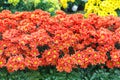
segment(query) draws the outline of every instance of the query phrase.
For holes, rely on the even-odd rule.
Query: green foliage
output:
[[[0,80],[120,80],[120,69],[114,68],[116,69],[110,69],[106,68],[102,69],[98,66],[92,66],[86,69],[80,69],[82,68],[74,69],[71,73],[61,72],[61,73],[57,71],[56,71],[55,67],[50,67],[51,66],[47,67],[39,67],[39,70],[35,71],[26,69],[23,71],[17,71],[12,73],[8,73],[6,69],[5,68],[1,69],[0,70]]]
[[[81,0],[75,0],[74,4],[78,5],[80,8],[81,9],[83,10],[85,5],[85,2]]]
[[[36,9],[40,9],[50,12],[52,15],[55,14],[55,11],[60,9],[60,6],[58,0],[50,1],[52,0],[0,0],[0,11],[1,11],[5,9],[11,10],[12,12],[19,11],[32,11]]]
[[[118,15],[119,17],[120,15],[120,9],[117,9],[116,11]]]
[[[16,6],[19,2],[21,0],[8,0],[8,3],[13,4],[11,5]]]
[[[8,6],[7,5],[7,0],[0,0],[0,11],[4,9],[4,7]]]

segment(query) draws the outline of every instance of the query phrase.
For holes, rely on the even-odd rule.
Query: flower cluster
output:
[[[8,3],[13,4],[11,5],[15,6],[21,1],[19,0],[8,0]]]
[[[78,13],[74,14],[67,14],[61,11],[56,12],[57,16],[51,17],[49,13],[41,10],[36,10],[32,12],[18,12],[14,13],[14,14],[7,10],[0,12],[0,68],[6,67],[9,72],[13,72],[19,70],[23,70],[26,68],[34,70],[37,70],[39,66],[46,66],[50,65],[52,66],[56,66],[57,70],[61,72],[62,71],[71,72],[73,68],[81,67],[82,68],[86,68],[90,65],[96,65],[101,64],[110,68],[114,68],[115,67],[120,68],[120,18],[118,17],[109,16],[105,17],[101,17],[94,14],[91,14],[88,18],[84,18],[82,14]]]
[[[85,16],[87,16],[91,13],[94,13],[100,16],[104,16],[111,15],[117,16],[116,8],[117,9],[119,9],[120,7],[119,3],[120,5],[120,1],[118,0],[113,0],[115,1],[111,0],[88,0],[88,1],[85,5],[85,9],[86,13]]]
[[[60,2],[63,8],[66,9],[68,6],[68,2],[75,2],[75,0],[60,0]]]

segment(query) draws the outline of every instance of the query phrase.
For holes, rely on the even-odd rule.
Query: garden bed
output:
[[[59,2],[53,3],[47,0],[46,2],[37,0],[23,2],[24,0],[20,2],[10,2],[5,0],[0,3],[2,5],[0,15],[0,80],[57,80],[119,80],[120,78],[120,21],[120,17],[116,17],[111,15],[104,17],[99,16],[95,14],[91,14],[86,16],[80,13],[84,13],[84,11],[79,11],[75,14],[74,11],[71,11],[73,6],[77,7],[79,6],[75,6],[82,3],[77,3],[78,0],[72,2],[68,2],[69,6],[65,8],[64,4],[68,4],[66,3],[62,4],[63,9],[66,13],[60,10],[60,6],[52,6],[55,5]],[[40,5],[44,5],[50,3],[47,7]],[[16,8],[22,5],[25,7]],[[35,9],[40,7],[42,9]],[[11,9],[9,10],[2,10],[4,9]],[[20,0],[15,0],[18,1]]]

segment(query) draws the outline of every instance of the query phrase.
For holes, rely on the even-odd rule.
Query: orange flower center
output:
[[[15,50],[12,52],[15,53],[17,51]]]
[[[70,60],[66,61],[69,63],[70,63]]]
[[[58,43],[58,40],[56,40],[55,43]]]
[[[51,57],[49,60],[50,61],[52,61]]]
[[[37,62],[34,62],[34,64],[37,64]]]
[[[92,52],[92,50],[89,50],[89,52]]]
[[[111,67],[113,65],[111,61],[110,63]]]
[[[26,61],[29,63],[30,63],[30,60]]]
[[[117,62],[118,66],[120,63],[120,62]]]
[[[105,36],[103,35],[101,35],[101,39],[105,39]]]
[[[20,57],[17,58],[20,62],[21,58]]]
[[[56,58],[56,55],[53,55],[53,58]]]
[[[115,55],[114,58],[117,58],[117,55]]]
[[[77,59],[73,58],[71,59],[74,61]]]
[[[34,52],[34,55],[36,55],[36,52]]]
[[[2,45],[5,47],[6,45],[7,44]]]
[[[56,52],[56,50],[53,51]]]
[[[82,55],[78,54],[78,58],[79,57]]]
[[[2,50],[0,50],[0,53],[4,51]]]
[[[60,67],[59,66],[59,70],[62,70],[64,68]]]
[[[2,60],[1,62],[0,60],[0,65],[3,64]]]
[[[34,18],[35,15],[33,14],[32,13],[31,18]]]
[[[80,60],[78,60],[78,63],[82,61]]]
[[[51,52],[50,51],[46,54],[50,55]]]
[[[95,57],[98,55],[94,54]]]
[[[89,60],[87,59],[89,58],[85,58],[85,61]]]

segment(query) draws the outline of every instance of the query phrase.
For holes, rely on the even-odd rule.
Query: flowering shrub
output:
[[[15,6],[21,1],[19,0],[8,0],[8,3],[10,3],[14,6]]]
[[[88,0],[88,1],[85,5],[85,9],[84,9],[86,13],[85,16],[87,16],[91,13],[94,13],[99,15],[100,16],[105,16],[110,15],[117,16],[118,15],[116,11],[118,9],[120,9],[120,5],[119,7],[120,1],[118,0],[113,0],[115,1],[111,0]]]
[[[5,10],[0,13],[0,68],[6,67],[9,72],[13,72],[19,70],[23,70],[26,68],[34,70],[37,70],[39,66],[46,66],[50,65],[52,66],[56,66],[57,70],[61,72],[63,71],[70,72],[71,72],[73,68],[81,67],[82,68],[86,68],[90,65],[103,65],[108,67],[109,68],[113,68],[115,67],[120,68],[120,52],[119,48],[120,44],[120,18],[118,17],[109,16],[105,17],[101,17],[94,14],[92,14],[86,19],[84,18],[82,14],[76,13],[78,14],[69,14],[69,15],[61,11],[56,12],[57,16],[51,17],[49,13],[41,10],[36,10],[32,12],[17,12],[13,14],[9,11]]]
[[[60,4],[58,0],[4,0],[0,1],[0,11],[5,10],[5,9],[9,10],[13,12],[20,11],[32,11],[36,9],[41,9],[45,11],[47,11],[51,13],[51,15],[54,15],[56,10],[60,10]]]

